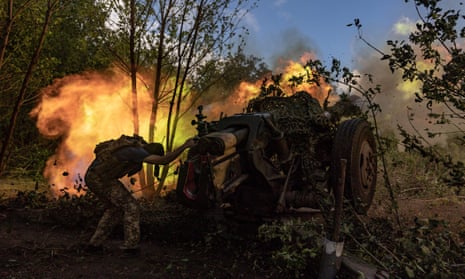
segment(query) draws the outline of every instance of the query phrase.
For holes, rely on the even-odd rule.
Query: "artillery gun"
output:
[[[198,209],[223,208],[225,215],[240,217],[262,218],[275,216],[283,213],[306,212],[313,209],[318,209],[320,200],[330,196],[338,182],[341,171],[341,159],[346,159],[344,196],[350,200],[357,212],[363,213],[367,211],[372,201],[376,186],[377,164],[375,140],[369,122],[353,113],[359,108],[347,99],[340,101],[333,106],[325,109],[309,93],[301,91],[289,97],[281,96],[260,97],[250,101],[245,112],[223,117],[216,121],[207,122],[200,106],[197,116],[198,121],[192,121],[199,129],[199,142],[189,150],[187,158],[180,168],[176,191],[177,195],[181,202],[189,207]]]

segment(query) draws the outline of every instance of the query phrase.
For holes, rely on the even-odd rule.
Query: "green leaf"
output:
[[[413,270],[411,268],[407,267],[405,267],[405,270],[407,274],[408,278],[415,278],[415,274]]]
[[[430,255],[431,253],[430,249],[426,246],[422,245],[420,248],[423,253],[423,254],[427,255]]]

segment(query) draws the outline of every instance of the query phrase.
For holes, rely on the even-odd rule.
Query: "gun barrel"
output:
[[[247,139],[248,133],[248,129],[246,128],[237,129],[231,128],[218,132],[213,132],[203,137],[201,137],[197,145],[197,152],[200,154],[205,154],[209,153],[210,155],[219,156],[223,155],[227,150],[238,145],[240,143]]]

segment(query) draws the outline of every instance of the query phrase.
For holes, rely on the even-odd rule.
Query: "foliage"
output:
[[[421,220],[415,219],[414,225],[404,232],[403,237],[396,239],[397,249],[401,250],[400,260],[403,264],[397,263],[397,268],[403,268],[405,273],[401,275],[410,278],[416,278],[420,277],[427,278],[449,278],[457,273],[455,265],[463,263],[461,261],[465,256],[463,244],[459,244],[452,236],[446,223],[442,221],[432,219]]]
[[[32,190],[34,191],[18,191],[17,196],[13,199],[8,201],[8,206],[14,208],[24,208],[35,209],[42,208],[46,207],[49,203],[49,198],[46,191],[40,192],[36,190]]]
[[[42,68],[49,71],[49,84],[53,79],[71,74],[78,73],[91,69],[99,70],[108,68],[112,60],[105,47],[106,38],[109,31],[105,24],[109,16],[101,1],[84,0],[78,2],[70,1],[60,10],[56,14],[48,36],[43,55],[43,61],[50,61],[51,65],[44,65]]]
[[[205,92],[201,91],[191,91],[191,85],[199,76],[212,73],[200,71],[211,68],[201,68],[212,59],[217,59],[230,52],[234,45],[243,43],[241,31],[241,21],[246,11],[255,5],[255,1],[231,1],[227,0],[217,1],[204,0],[192,1],[161,1],[159,9],[160,15],[158,22],[157,50],[156,75],[154,83],[153,97],[158,103],[165,96],[169,105],[166,121],[166,127],[165,147],[169,151],[174,149],[177,127],[183,115],[191,109]],[[153,140],[158,104],[153,105],[149,134],[149,140]],[[157,193],[159,194],[164,185],[163,181],[168,173],[168,167],[164,167],[161,176],[161,182],[158,186]],[[173,84],[171,88],[166,88],[166,81],[161,80],[161,73],[173,79]]]
[[[108,22],[109,27],[105,43],[114,60],[115,64],[131,75],[134,133],[146,133],[139,131],[148,129],[148,141],[154,141],[156,132],[165,132],[165,149],[171,152],[175,147],[175,140],[178,124],[183,115],[195,105],[195,101],[220,79],[216,74],[221,59],[230,54],[233,46],[244,44],[243,37],[247,32],[240,24],[246,12],[255,5],[255,1],[251,0],[232,1],[228,0],[215,1],[207,0],[166,0],[160,1],[146,0],[132,0],[120,1],[111,0],[103,2],[104,9],[113,15]],[[136,70],[152,69],[154,79],[142,81],[152,89],[153,102],[148,127],[139,127],[137,102]],[[149,187],[143,188],[147,196],[159,195],[164,186],[164,181],[168,174],[169,165],[163,167],[156,192]],[[159,109],[161,105],[169,107],[164,120],[166,124],[166,131],[155,131],[159,115]],[[147,185],[154,185],[152,168],[148,168],[144,179]],[[137,78],[142,79],[138,74]]]
[[[244,237],[243,226],[234,231],[229,227],[218,232],[217,221],[195,210],[186,209],[177,203],[173,191],[164,200],[141,201],[142,216],[141,223],[145,237],[153,237],[160,241],[172,243],[180,241],[189,241],[192,250],[200,249],[212,252],[216,249],[227,250],[233,258],[247,258],[257,271],[274,269],[278,278],[293,278],[316,277],[317,268],[322,251],[321,241],[328,229],[321,224],[321,220],[305,220],[293,219],[265,224],[259,227],[257,243]],[[461,266],[465,257],[464,236],[451,229],[446,222],[434,219],[407,219],[408,225],[399,230],[396,223],[389,215],[376,218],[356,215],[349,206],[345,206],[341,235],[344,239],[344,251],[353,254],[378,267],[389,272],[392,278],[463,278]],[[38,191],[19,194],[10,204],[20,208],[46,209],[46,216],[61,226],[82,228],[96,223],[102,211],[102,204],[91,194],[78,198],[69,196],[56,200],[40,199],[46,194]],[[442,186],[432,179],[442,172],[441,168],[432,168],[434,164],[412,152],[401,152],[392,148],[386,153],[389,165],[390,173],[398,185],[394,188],[396,196],[409,194],[418,198],[419,192],[409,192],[411,186],[421,185],[424,189],[424,197],[433,198],[442,195]],[[378,191],[378,200],[387,201],[385,191]],[[388,209],[390,204],[383,203]]]
[[[450,231],[447,223],[443,220],[414,218],[414,223],[400,232],[395,229],[389,221],[384,219],[372,219],[368,222],[354,219],[352,225],[345,227],[345,233],[347,237],[346,250],[363,258],[370,262],[374,262],[379,267],[389,272],[391,277],[396,278],[460,278],[460,267],[463,263],[465,253],[463,241],[459,240],[457,236]]]
[[[365,221],[350,210],[344,215],[353,217],[345,219],[343,232],[348,239],[348,251],[352,250],[369,261],[392,273],[393,277],[410,278],[420,277],[447,278],[457,276],[464,257],[464,248],[450,232],[444,222],[433,220],[416,221],[414,225],[404,230],[401,225],[397,202],[398,189],[392,186],[387,158],[388,152],[392,153],[397,142],[381,136],[377,128],[376,115],[383,109],[373,101],[375,96],[383,93],[379,84],[367,89],[363,84],[371,84],[373,80],[371,75],[364,76],[354,73],[340,65],[339,61],[334,60],[330,68],[325,67],[319,60],[307,62],[304,67],[312,74],[299,76],[283,82],[308,83],[319,86],[322,81],[332,84],[337,92],[344,95],[360,94],[368,104],[367,116],[373,121],[383,167],[381,172],[394,211],[395,225],[388,219]],[[454,84],[464,76],[452,61],[439,70],[443,59],[438,57],[432,71],[417,71],[413,47],[406,46],[405,42],[390,42],[393,52],[393,56],[383,55],[382,59],[390,61],[391,71],[403,70],[403,78],[407,80],[417,79],[423,82],[423,92],[417,94],[417,101],[427,100],[426,105],[430,107],[433,101],[445,101],[453,107],[451,115],[460,119],[463,115],[458,95],[447,97],[444,93],[450,90],[461,91],[456,88],[443,89]],[[424,170],[435,169],[439,172],[448,171],[446,182],[454,181],[455,186],[463,186],[463,164],[454,162],[451,158],[441,154],[444,150],[437,147],[426,148],[422,144],[423,138],[403,134],[405,138],[402,142],[407,150],[421,151],[422,155],[432,160],[425,160],[425,167],[418,174],[417,178],[423,179],[424,185],[434,181],[425,176],[444,178],[444,173],[425,173]],[[277,75],[272,80],[272,86],[263,86],[262,94],[268,95],[272,94],[279,95],[286,94],[283,90],[281,76]],[[445,18],[438,25],[444,29],[446,24],[454,23],[455,16]],[[415,38],[410,38],[414,42],[418,42],[422,35],[431,36],[435,34],[418,32]],[[292,239],[292,232],[281,231],[283,239]],[[440,189],[441,182],[426,190],[444,192]],[[418,5],[429,2],[434,8],[438,1],[417,1]],[[398,164],[408,164],[400,159],[394,160],[398,168],[406,168]],[[440,35],[441,39],[455,38],[447,30],[447,35]],[[437,58],[430,52],[425,54],[424,59]],[[448,53],[450,55],[461,54],[461,48]],[[419,167],[418,162],[424,162],[417,158],[411,165]],[[355,25],[360,31],[361,26],[360,21],[354,20]],[[440,79],[452,78],[452,82],[439,82]],[[443,163],[440,167],[434,168],[434,163]],[[406,176],[414,180],[410,171]],[[440,115],[437,119],[444,121],[444,116]],[[463,144],[462,140],[457,140],[455,144]],[[441,9],[432,8],[437,14]],[[438,73],[445,73],[439,78]],[[432,88],[439,85],[443,88]],[[368,82],[361,78],[366,78]]]
[[[265,224],[259,227],[258,234],[261,240],[269,242],[278,242],[278,249],[272,250],[272,259],[280,271],[284,274],[292,273],[294,278],[298,278],[302,277],[309,266],[319,266],[315,261],[321,257],[322,245],[322,240],[324,236],[323,226],[314,220],[305,221],[298,219],[292,219],[284,222],[274,222],[269,224]]]
[[[126,51],[117,38],[125,39],[121,29],[110,31],[103,26],[109,11],[99,8],[95,1],[83,1],[81,6],[71,3],[56,14],[47,38],[42,57],[31,81],[25,100],[24,110],[15,133],[11,158],[15,157],[12,167],[30,174],[31,169],[36,176],[45,160],[54,148],[54,144],[46,144],[37,140],[32,121],[28,119],[27,110],[34,103],[37,92],[55,77],[77,72],[90,68],[104,68],[111,59],[102,49],[102,45],[120,47]],[[464,116],[464,52],[458,39],[465,39],[465,28],[460,29],[458,22],[464,18],[459,10],[444,10],[439,7],[441,1],[427,0],[415,0],[415,5],[427,12],[409,38],[410,41],[387,41],[391,54],[380,53],[393,72],[401,72],[404,79],[421,81],[423,87],[416,94],[416,100],[429,108],[440,102],[450,108],[450,113],[438,115],[431,113],[435,123],[456,120],[462,121]],[[448,229],[447,224],[441,221],[416,219],[413,225],[400,231],[398,221],[392,224],[390,219],[373,219],[366,221],[349,212],[355,218],[346,220],[343,232],[347,240],[347,249],[391,271],[393,275],[405,278],[424,277],[447,278],[459,276],[458,268],[465,257],[465,248]],[[199,58],[211,58],[204,44],[190,41],[189,32],[180,28],[183,18],[173,17],[165,29],[168,40],[162,53],[151,45],[141,44],[143,51],[141,57],[153,62],[157,54],[165,59],[161,65],[166,72],[177,70],[185,71],[186,79],[178,77],[180,82],[190,79],[200,91],[209,90],[212,81],[221,80],[226,87],[234,81],[258,75],[266,70],[255,57],[247,57],[240,53],[236,56],[230,55],[227,61],[222,61],[219,57],[206,61]],[[305,274],[308,263],[318,258],[323,230],[317,223],[294,220],[286,223],[275,223],[262,226],[259,233],[262,240],[278,244],[278,248],[272,250],[272,259],[282,273],[291,272],[296,278]],[[16,96],[27,63],[38,35],[37,26],[43,16],[42,5],[45,1],[35,1],[18,19],[8,46],[8,58],[0,70],[0,87],[3,94],[0,110],[0,130],[4,128]],[[435,173],[420,173],[419,168],[431,170],[435,162],[441,163],[440,171],[447,170],[447,175],[437,175],[453,186],[463,187],[465,174],[463,163],[445,154],[445,148],[425,145],[426,137],[408,134],[399,126],[404,138],[402,142],[408,151],[418,151],[430,160],[420,162],[417,157],[402,157],[392,151],[396,143],[377,135],[381,155],[391,152],[395,156],[393,167],[406,171],[402,175],[409,176],[408,184],[432,182]],[[371,85],[372,76],[356,74],[341,66],[338,60],[333,60],[330,68],[326,67],[319,61],[308,61],[304,66],[312,75],[294,77],[286,82],[319,84],[323,81],[333,84],[341,96],[361,95],[369,105],[365,117],[373,119],[376,129],[376,116],[382,108],[373,101],[375,95],[383,93],[378,85],[368,88],[363,87],[361,80],[366,78]],[[22,208],[53,208],[53,218],[64,224],[75,225],[95,217],[101,205],[90,195],[79,197],[64,196],[58,200],[51,202],[44,191],[19,192],[13,203]],[[215,30],[213,14],[220,4],[216,3],[208,12],[201,37],[216,55],[223,45],[210,36]],[[272,85],[263,86],[263,94],[284,94],[281,87],[282,75],[272,76]],[[399,189],[391,186],[387,167],[381,171],[394,209]],[[464,143],[462,130],[457,136],[449,139],[460,150]],[[149,41],[156,45],[160,43],[159,33],[151,29]],[[418,58],[429,61],[432,67],[426,70],[420,67]],[[186,49],[180,52],[174,47],[177,40],[185,42]],[[210,245],[219,234],[209,234],[205,241]],[[187,60],[189,50],[193,50],[197,56]],[[172,92],[180,95],[178,100],[185,100],[182,90]],[[213,75],[219,68],[224,70],[219,77]],[[360,30],[360,20],[355,20],[354,25]],[[154,218],[162,210],[147,215]],[[231,15],[229,24],[235,24],[235,18]],[[196,217],[194,213],[179,222]],[[173,223],[167,215],[165,219],[167,223]],[[2,16],[6,14],[4,10],[0,10]],[[416,171],[406,167],[417,167]]]
[[[346,240],[345,251],[358,256],[390,273],[392,278],[461,278],[461,265],[465,254],[464,245],[464,235],[458,232],[456,225],[440,219],[440,217],[420,218],[417,211],[424,209],[410,204],[412,199],[426,199],[431,201],[430,206],[445,200],[452,202],[454,192],[439,179],[446,169],[414,152],[401,152],[396,149],[390,149],[386,154],[387,163],[391,178],[395,184],[393,188],[396,198],[401,199],[404,208],[411,212],[402,217],[402,227],[398,226],[391,216],[376,217],[376,212],[369,217],[356,215],[350,207],[345,208],[343,232]],[[390,206],[385,203],[388,195],[383,189],[379,189],[376,194],[380,204],[374,206],[384,208],[389,214]]]
[[[54,141],[39,140],[38,142],[31,141],[27,142],[32,136],[38,137],[37,132],[31,128],[28,134],[25,130],[20,137],[14,139],[14,147],[12,151],[12,156],[14,156],[14,160],[9,163],[9,167],[5,174],[10,177],[31,177],[36,181],[41,182],[44,180],[43,173],[47,160],[53,153],[55,145]]]
[[[173,112],[186,103],[186,111],[194,102],[195,98],[188,98],[189,91],[178,85],[186,83],[185,88],[190,89],[191,83],[198,97],[207,91],[212,92],[213,84],[218,83],[216,92],[223,91],[225,87],[232,86],[239,80],[248,79],[247,75],[256,76],[265,71],[263,62],[259,67],[255,65],[260,59],[242,54],[232,55],[233,46],[242,44],[242,36],[247,33],[239,24],[245,12],[255,6],[255,1],[177,1],[134,1],[136,5],[136,32],[137,68],[141,71],[158,67],[163,74],[162,79],[158,84],[162,91],[156,100],[173,105]],[[6,159],[15,158],[6,165],[6,174],[19,173],[36,175],[42,171],[45,154],[52,154],[59,138],[47,143],[42,140],[28,114],[36,104],[41,90],[57,78],[84,71],[106,69],[111,62],[120,65],[129,65],[128,56],[128,49],[130,21],[129,1],[99,1],[85,0],[80,2],[66,1],[54,1],[58,4],[51,18],[42,51],[27,87],[16,125],[22,129],[14,129],[11,143],[5,155]],[[14,105],[17,101],[25,72],[40,34],[38,26],[43,22],[48,1],[12,0],[14,20],[6,45],[5,61],[0,62],[0,88],[2,92],[2,103],[0,107],[0,130],[7,130]],[[0,5],[0,27],[3,35],[10,22],[7,5]],[[173,78],[177,80],[175,88],[168,88],[165,83],[167,78]],[[167,137],[167,149],[173,147],[174,131],[171,139]],[[174,128],[182,114],[172,119]],[[171,93],[179,97],[176,101],[168,99]],[[144,81],[147,86],[154,87],[154,81]],[[173,5],[167,14],[163,14],[168,4]],[[163,18],[167,24],[164,30],[160,25]],[[165,36],[165,41],[159,41],[162,30]],[[193,24],[197,13],[199,25]],[[197,41],[192,35],[198,31]],[[29,158],[23,154],[34,154]]]
[[[388,40],[387,44],[390,49],[390,53],[385,53],[372,45],[363,38],[360,31],[362,26],[358,19],[354,19],[354,24],[359,31],[359,38],[382,55],[381,60],[386,60],[392,73],[400,73],[404,81],[416,81],[422,85],[415,94],[415,101],[424,104],[429,111],[430,123],[442,125],[447,124],[455,129],[455,131],[445,131],[441,129],[437,132],[433,132],[431,128],[427,128],[423,131],[416,130],[414,122],[414,113],[410,112],[410,120],[414,133],[407,133],[404,127],[399,127],[404,145],[408,150],[414,150],[436,162],[451,169],[447,180],[452,186],[465,185],[465,172],[464,163],[443,149],[439,149],[430,143],[429,139],[444,135],[452,135],[457,138],[463,138],[465,134],[461,127],[465,118],[465,85],[464,78],[465,70],[463,66],[465,54],[463,44],[465,37],[465,27],[463,27],[465,16],[460,9],[445,9],[441,7],[442,1],[434,0],[413,0],[419,19],[416,25],[416,30],[410,33],[408,40]],[[436,107],[444,108],[446,112],[440,113],[434,112]],[[458,142],[463,147],[463,140]],[[464,5],[459,2],[457,6]]]
[[[430,161],[443,166],[447,169],[446,174],[440,177],[449,185],[455,187],[463,187],[465,184],[465,167],[463,161],[454,161],[452,156],[446,153],[448,152],[441,147],[433,146],[425,146],[422,142],[420,137],[416,135],[411,135],[406,132],[403,128],[399,126],[399,129],[403,138],[402,142],[408,151],[416,151],[424,157],[428,157]],[[460,188],[457,189],[459,192]]]
[[[230,95],[237,87],[242,82],[256,82],[262,79],[266,74],[270,73],[270,71],[262,59],[251,55],[247,55],[240,50],[236,53],[227,55],[229,56],[223,58],[213,59],[200,66],[198,72],[199,73],[193,81],[192,79],[192,90],[196,92],[204,92],[201,99],[203,103],[208,103],[224,99]]]
[[[96,222],[103,212],[103,206],[102,201],[98,200],[92,193],[86,193],[88,194],[79,196],[71,195],[65,195],[56,200],[49,202],[47,209],[49,217],[55,222],[66,227],[87,226]]]
[[[48,31],[50,27],[50,23],[53,15],[60,6],[59,1],[52,0],[48,0],[43,11],[44,16],[42,22],[39,22],[40,30],[37,34],[36,42],[31,45],[31,54],[27,59],[28,61],[25,65],[24,73],[21,78],[22,82],[18,89],[17,95],[14,98],[14,103],[9,123],[6,130],[5,136],[3,140],[3,144],[0,150],[0,175],[5,169],[6,163],[9,157],[8,154],[9,153],[8,149],[16,128],[18,120],[26,98],[28,94],[28,88],[33,76],[33,71],[37,68],[39,60]],[[4,29],[4,36],[2,41],[1,56],[1,64],[3,67],[4,61],[4,56],[9,42],[9,38],[14,21],[18,14],[12,15],[14,6],[12,0],[8,4],[8,9],[9,11]]]
[[[44,24],[46,9],[52,2],[43,0],[39,1],[22,0],[11,1],[13,18],[8,17],[8,5],[0,5],[0,29],[4,35],[8,32],[8,36],[1,37],[5,46],[5,58],[0,64],[0,90],[2,94],[2,103],[0,107],[0,130],[5,131],[9,130],[11,116],[17,103],[21,104],[15,126],[22,129],[14,129],[10,145],[6,138],[2,138],[2,143],[9,146],[5,155],[6,159],[11,159],[6,166],[6,172],[11,173],[21,169],[28,174],[41,172],[43,163],[38,162],[39,158],[44,160],[43,155],[52,153],[55,146],[54,142],[44,142],[40,137],[28,113],[36,104],[40,90],[51,83],[53,79],[72,73],[80,72],[92,68],[99,68],[106,67],[109,61],[102,51],[99,42],[100,34],[104,32],[101,28],[106,15],[102,13],[94,1],[81,1],[76,6],[73,1],[55,1],[52,16],[48,25],[48,30],[45,34],[45,40],[39,57],[27,84],[24,83],[26,72],[39,41],[42,28],[37,28]],[[8,24],[13,19],[12,28],[7,32]],[[24,89],[24,94],[22,102],[17,102]],[[30,155],[27,159],[24,154]]]
[[[449,169],[441,165],[426,159],[416,152],[407,151],[405,152],[401,152],[397,150],[393,150],[388,152],[390,175],[393,181],[396,194],[405,197],[425,198],[451,196],[459,189],[448,186],[444,176],[448,175]]]
[[[38,221],[46,219],[50,222],[61,225],[65,227],[87,226],[91,223],[89,222],[96,223],[103,212],[103,207],[101,202],[91,193],[77,197],[78,196],[65,195],[57,199],[53,199],[48,191],[44,190],[37,189],[29,191],[18,191],[17,195],[14,197],[1,200],[1,203],[9,208],[29,209],[36,210],[40,217],[36,217],[34,221]]]

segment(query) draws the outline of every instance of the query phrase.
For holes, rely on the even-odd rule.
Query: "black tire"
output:
[[[376,143],[369,123],[365,120],[358,118],[343,121],[338,128],[333,142],[330,173],[330,187],[334,187],[338,184],[338,179],[341,173],[340,159],[347,159],[344,194],[347,199],[350,199],[356,211],[361,214],[365,214],[368,210],[372,202],[376,187],[377,170]]]

